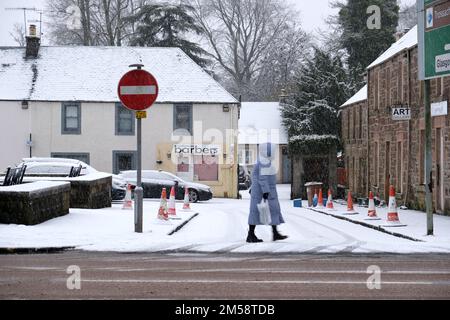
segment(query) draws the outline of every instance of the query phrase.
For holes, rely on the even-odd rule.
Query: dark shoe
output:
[[[288,238],[288,236],[281,235],[281,234],[277,232],[278,233],[274,233],[273,236],[273,241],[275,241],[284,240]]]
[[[260,243],[264,241],[262,240],[257,238],[256,235],[252,234],[249,234],[246,241],[248,242],[246,243]]]

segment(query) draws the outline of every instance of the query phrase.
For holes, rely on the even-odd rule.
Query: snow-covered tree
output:
[[[414,27],[417,23],[417,5],[415,2],[414,4],[407,6],[403,6],[400,10],[399,14],[399,18],[398,31],[402,32],[406,30],[408,30]]]
[[[294,153],[315,153],[321,150],[328,150],[330,146],[337,145],[339,133],[338,109],[349,97],[354,89],[348,85],[348,76],[345,70],[340,56],[335,56],[315,47],[313,57],[307,60],[300,70],[296,90],[292,97],[282,104],[281,109],[283,123],[287,130],[290,141],[290,150]]]
[[[334,6],[339,9],[338,16],[333,19],[336,29],[341,30],[339,38],[339,42],[342,48],[346,49],[347,57],[346,62],[352,75],[352,79],[356,87],[361,87],[364,82],[363,80],[366,67],[395,42],[395,35],[397,28],[399,16],[399,8],[397,4],[397,0],[346,0],[348,1],[335,3]],[[368,22],[372,18],[376,19],[380,18],[379,28],[369,28]],[[380,16],[377,18],[377,11],[367,10],[375,7],[380,9]]]
[[[209,61],[204,58],[208,53],[196,43],[188,40],[188,36],[193,34],[200,35],[203,31],[191,14],[193,7],[183,4],[172,4],[165,3],[161,4],[152,4],[143,6],[136,14],[128,19],[136,24],[135,31],[131,38],[130,44],[137,46],[172,47],[179,47],[198,64],[203,67],[207,65]]]

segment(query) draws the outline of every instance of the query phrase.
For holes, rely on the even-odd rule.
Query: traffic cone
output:
[[[131,193],[131,188],[130,184],[127,184],[126,194],[124,199],[124,203],[122,209],[125,210],[131,210],[133,209]]]
[[[176,216],[176,212],[175,195],[175,188],[173,185],[171,189],[169,201],[168,214],[172,216]]]
[[[190,211],[191,210],[190,205],[189,196],[189,192],[188,187],[185,187],[185,193],[184,197],[183,210],[188,211]]]
[[[162,191],[160,204],[157,218],[161,220],[168,220],[167,199],[166,188],[163,188]]]
[[[323,208],[323,196],[322,189],[321,187],[319,191],[318,202],[318,206],[319,208]]]
[[[372,191],[370,191],[369,196],[368,215],[368,217],[364,220],[382,220],[377,216],[374,199],[374,195]]]
[[[405,226],[407,225],[401,223],[398,216],[397,209],[395,194],[395,190],[394,186],[390,186],[389,195],[389,202],[387,218],[387,223],[386,227],[394,226],[396,227],[401,226]]]
[[[350,215],[354,215],[359,213],[355,210],[354,210],[352,194],[350,190],[348,193],[347,206],[347,211],[343,214]]]
[[[327,206],[326,204],[327,209],[332,210],[334,210],[334,206],[332,200],[333,202],[332,197],[332,192],[330,188],[328,191],[328,195]]]

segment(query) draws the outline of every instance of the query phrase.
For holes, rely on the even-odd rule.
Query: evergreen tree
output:
[[[313,57],[308,60],[301,69],[297,84],[296,93],[293,97],[292,101],[287,101],[281,107],[281,111],[284,125],[287,129],[290,141],[290,146],[291,152],[313,154],[328,150],[330,146],[338,144],[339,139],[340,123],[338,119],[338,109],[349,97],[354,90],[348,84],[348,75],[344,68],[341,58],[316,48]]]
[[[399,8],[397,4],[397,0],[348,0],[344,3],[338,2],[335,6],[340,9],[336,21],[338,29],[342,30],[340,38],[340,44],[346,51],[348,56],[346,61],[350,70],[352,76],[352,80],[357,87],[361,87],[363,83],[363,76],[365,72],[365,68],[373,62],[377,57],[391,46],[395,41],[395,35],[399,18]],[[368,8],[374,5],[380,7],[381,19],[380,29],[369,29],[368,25],[368,21],[372,14],[367,12]]]
[[[186,39],[186,35],[191,34],[201,35],[202,31],[201,27],[197,25],[195,20],[190,13],[193,9],[191,6],[183,4],[176,5],[168,4],[152,4],[143,6],[139,12],[130,18],[131,21],[137,22],[137,26],[134,34],[131,39],[130,44],[136,46],[163,47],[177,47],[181,49],[198,64],[204,68],[210,62],[202,56],[208,55],[206,51],[202,49],[199,45]]]

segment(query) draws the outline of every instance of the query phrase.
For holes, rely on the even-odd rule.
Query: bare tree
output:
[[[282,0],[191,0],[191,4],[196,8],[195,17],[204,30],[210,49],[210,53],[231,78],[233,86],[230,90],[237,96],[241,96],[245,100],[251,97],[253,83],[259,72],[264,69],[268,51],[272,50],[279,39],[280,35],[290,19],[292,10],[287,7]]]
[[[13,30],[10,34],[14,41],[15,42],[21,47],[24,47],[25,45],[25,32],[23,24],[19,23],[15,23],[13,26]]]
[[[134,28],[133,23],[125,18],[135,13],[141,7],[150,1],[146,0],[48,0],[48,11],[52,22],[49,27],[50,27],[53,40],[56,44],[78,44],[90,46],[95,45],[121,46],[123,42],[133,33]],[[70,22],[71,20],[79,18],[79,25]]]

